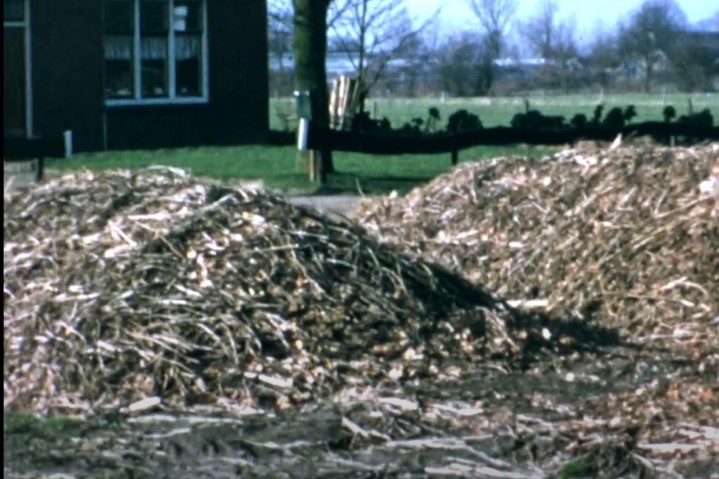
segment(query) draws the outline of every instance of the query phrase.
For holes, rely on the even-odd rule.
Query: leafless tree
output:
[[[281,77],[285,77],[290,73],[287,69],[293,50],[293,37],[294,9],[292,0],[268,0],[268,46],[270,58],[276,62],[278,71]],[[327,22],[328,28],[331,28],[334,22],[337,21],[339,15],[345,12],[349,5],[349,0],[332,0],[332,10],[328,12]]]
[[[714,83],[719,76],[719,62],[717,58],[717,49],[711,42],[712,35],[702,31],[688,31],[678,34],[672,49],[671,60],[675,70],[678,87],[686,91],[713,91]]]
[[[467,0],[468,4],[478,19],[482,30],[482,58],[480,64],[480,91],[485,94],[491,91],[494,80],[494,61],[501,56],[507,27],[517,8],[517,0]]]
[[[575,78],[575,74],[580,66],[577,61],[578,53],[578,49],[576,39],[576,29],[574,19],[573,18],[557,24],[554,44],[552,48],[551,57],[556,63],[556,67],[558,70],[560,85],[565,91],[569,89]]]
[[[544,0],[540,5],[538,12],[523,25],[523,35],[534,53],[540,56],[546,61],[543,71],[545,76],[544,80],[554,86],[560,86],[567,89],[572,71],[572,61],[577,55],[577,48],[574,23],[572,19],[561,22],[557,17],[558,7],[556,0]]]
[[[553,50],[555,44],[557,4],[555,0],[544,0],[540,5],[538,12],[527,21],[523,26],[523,33],[526,40],[532,48],[535,53],[544,58],[551,58]]]
[[[336,1],[330,8],[330,17],[336,18],[331,27],[331,43],[335,50],[346,54],[364,91],[363,98],[384,74],[390,59],[412,50],[417,45],[420,33],[436,19],[436,14],[417,26],[412,23],[405,5],[405,0],[343,0],[342,2]]]
[[[312,111],[312,121],[318,128],[326,128],[329,124],[326,65],[327,39],[327,22],[329,5],[331,0],[292,0],[293,10],[293,48],[295,60],[295,86],[297,90],[309,92]],[[320,150],[310,153],[310,172],[312,177],[314,172],[321,183],[325,183],[327,174],[334,172],[331,150]]]
[[[486,39],[487,46],[489,51],[494,58],[498,58],[502,52],[504,38],[507,28],[517,9],[517,0],[467,0],[468,4],[476,16],[479,21]]]
[[[271,89],[287,94],[292,86],[292,75],[287,66],[293,50],[293,7],[290,0],[271,0],[268,4],[268,48],[270,57],[276,65],[277,69],[272,71],[270,77]]]
[[[616,70],[620,65],[620,59],[616,32],[606,30],[598,29],[593,33],[593,42],[589,45],[587,59],[591,74],[592,80],[604,89],[610,88]]]
[[[469,32],[465,32],[448,38],[435,50],[438,60],[438,74],[442,90],[453,96],[474,96],[484,94],[482,90],[484,83],[482,72],[478,67],[482,61],[484,47],[477,37]]]
[[[646,0],[632,16],[629,22],[621,27],[619,37],[620,51],[625,59],[629,61],[638,61],[644,68],[644,91],[649,93],[656,68],[660,61],[671,56],[671,52],[677,33],[685,27],[686,21],[685,14],[674,0]]]

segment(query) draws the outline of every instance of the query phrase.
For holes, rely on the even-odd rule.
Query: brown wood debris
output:
[[[701,355],[716,353],[719,307],[719,143],[682,149],[656,148],[581,149],[567,150],[545,159],[499,158],[487,163],[466,164],[401,198],[387,198],[364,203],[357,215],[360,222],[384,242],[398,245],[426,260],[435,261],[484,286],[513,305],[544,311],[554,316],[571,316],[621,330],[629,341],[645,344],[669,344]]]
[[[4,376],[6,408],[91,412],[127,406],[148,397],[161,397],[164,407],[175,408],[227,399],[236,403],[285,409],[345,386],[435,376],[449,360],[496,358],[519,364],[540,347],[563,348],[559,341],[582,342],[559,323],[536,322],[440,267],[407,256],[381,244],[350,221],[325,217],[272,196],[204,183],[172,170],[134,172],[78,173],[6,197],[4,208]]]

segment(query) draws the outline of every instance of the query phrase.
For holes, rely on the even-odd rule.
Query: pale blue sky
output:
[[[629,14],[641,5],[642,0],[557,0],[559,5],[559,18],[569,18],[574,17],[581,42],[601,25],[608,29],[612,28],[620,21],[626,19]],[[442,23],[442,31],[446,33],[460,29],[470,29],[477,24],[473,14],[467,6],[467,0],[407,0],[407,4],[411,14],[422,17],[429,15],[442,6],[442,13],[440,18]],[[711,16],[719,7],[717,0],[676,0],[687,16],[689,22],[693,23]],[[536,0],[519,0],[518,19],[526,18],[537,11],[540,1]]]

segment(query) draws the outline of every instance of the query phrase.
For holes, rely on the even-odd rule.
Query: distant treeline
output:
[[[393,128],[387,117],[380,119],[371,119],[365,111],[355,115],[351,123],[350,131],[358,133],[371,133],[377,135],[400,136],[420,136],[438,134],[448,135],[475,131],[484,128],[478,115],[471,113],[465,109],[460,109],[449,115],[443,128],[439,127],[442,120],[439,110],[435,107],[430,107],[426,118],[416,118],[398,128]],[[527,102],[526,112],[514,115],[509,126],[518,130],[535,131],[553,131],[573,129],[582,130],[620,130],[628,126],[637,115],[636,107],[630,104],[624,108],[614,107],[604,113],[604,104],[597,105],[591,118],[580,112],[569,119],[563,116],[545,115],[536,109],[530,109]],[[664,123],[700,128],[711,128],[714,124],[713,116],[708,108],[695,113],[691,113],[677,117],[676,109],[672,106],[666,106],[663,110]]]

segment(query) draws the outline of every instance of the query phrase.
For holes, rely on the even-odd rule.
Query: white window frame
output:
[[[202,84],[202,92],[201,96],[185,97],[177,97],[176,92],[175,34],[173,20],[175,0],[157,0],[168,4],[169,13],[168,18],[168,96],[161,98],[141,98],[141,52],[140,47],[141,43],[140,26],[140,0],[133,0],[134,16],[133,49],[133,64],[134,98],[129,99],[105,99],[105,105],[110,106],[130,106],[188,104],[205,104],[209,102],[209,61],[207,8],[208,0],[200,0],[202,16],[201,60],[202,66],[201,78]]]
[[[33,111],[32,65],[31,30],[30,13],[30,0],[24,0],[24,17],[22,21],[3,21],[3,28],[24,28],[25,72],[25,82],[26,132],[26,137],[31,138],[34,132]]]

